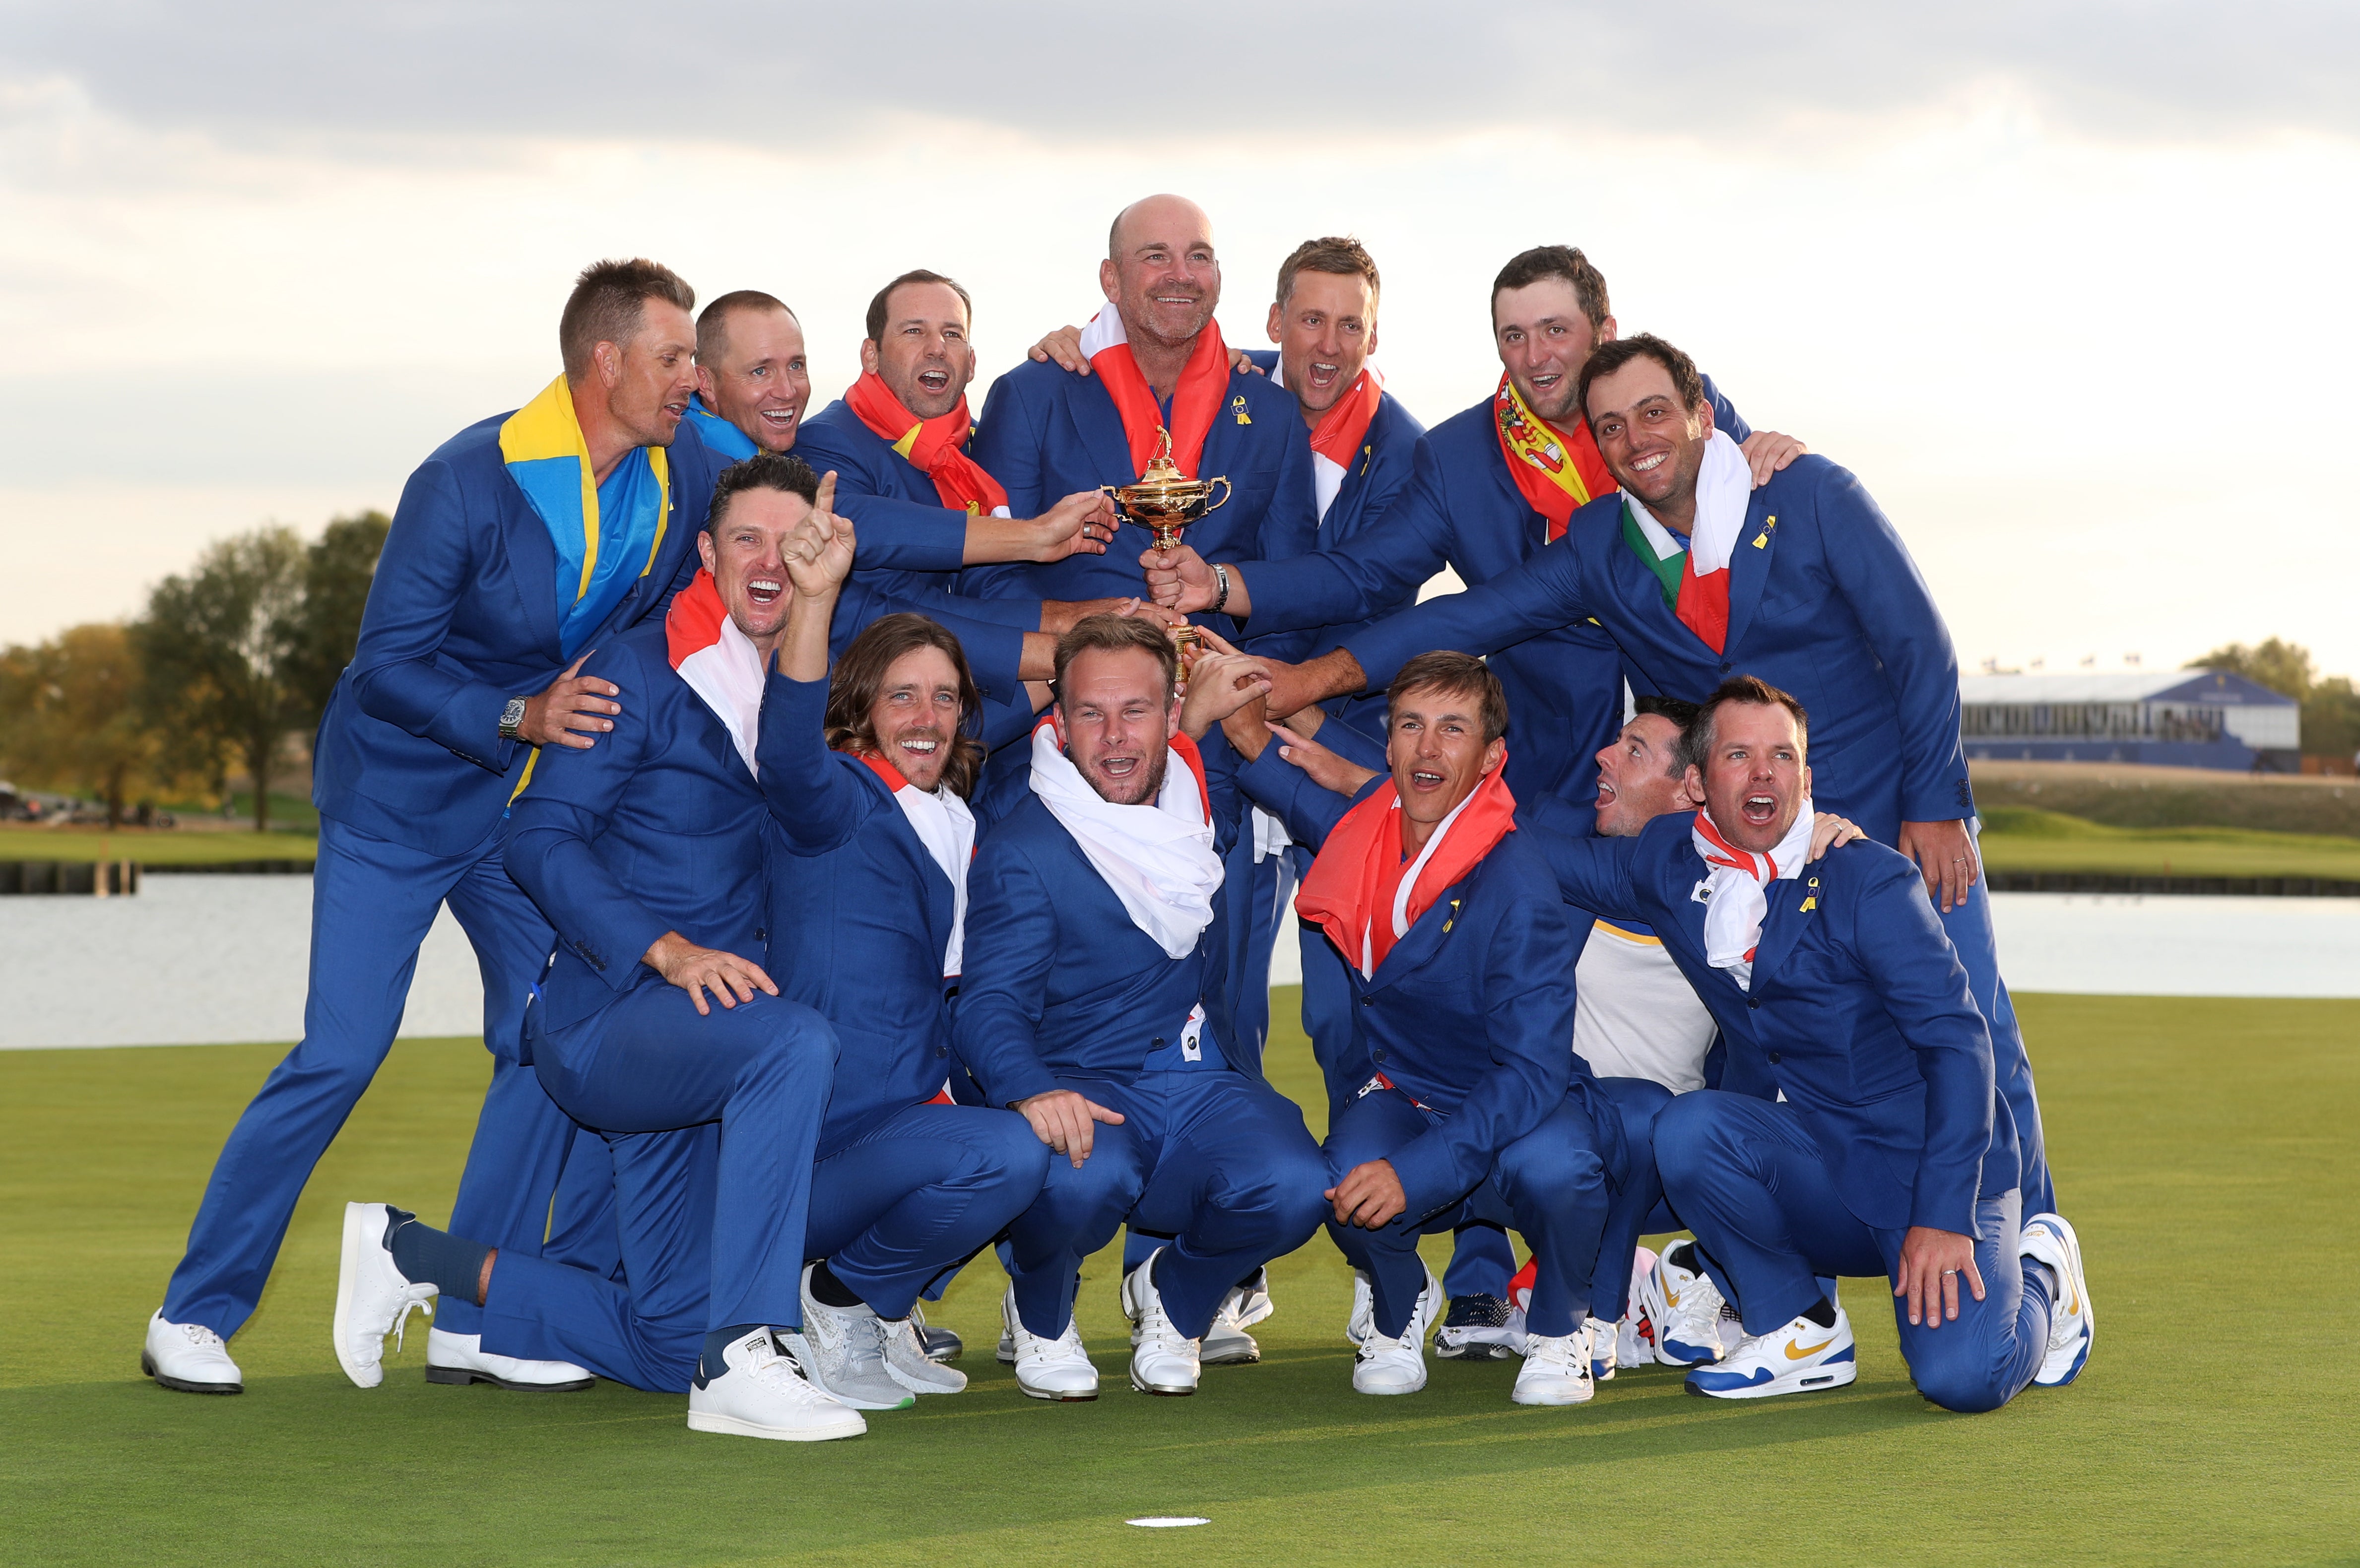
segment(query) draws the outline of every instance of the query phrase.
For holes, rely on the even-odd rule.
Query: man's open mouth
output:
[[[1413,789],[1430,789],[1441,788],[1447,783],[1447,776],[1439,772],[1427,770],[1412,770],[1410,779]]]
[[[947,388],[950,384],[949,373],[942,370],[927,370],[920,373],[916,378],[920,387],[931,393],[938,393]]]
[[[776,603],[784,591],[784,585],[778,580],[767,578],[755,578],[747,583],[748,598],[758,606],[768,607]]]
[[[1774,821],[1778,811],[1778,804],[1775,797],[1765,792],[1747,795],[1741,803],[1741,814],[1750,825],[1765,826]]]

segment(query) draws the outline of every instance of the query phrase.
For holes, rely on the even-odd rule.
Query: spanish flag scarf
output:
[[[1079,347],[1113,401],[1123,424],[1134,471],[1142,474],[1156,455],[1165,423],[1155,395],[1137,365],[1117,309],[1110,303],[1102,308],[1082,332]],[[1169,428],[1173,462],[1191,479],[1199,474],[1204,444],[1227,397],[1230,357],[1216,321],[1208,321],[1197,339],[1175,390]]]
[[[662,448],[642,447],[632,450],[602,485],[596,478],[564,376],[561,375],[500,426],[499,446],[508,471],[546,528],[556,551],[561,654],[569,662],[627,593],[634,578],[647,576],[661,550],[668,523],[670,504],[667,454]]]
[[[1514,827],[1514,800],[1505,782],[1503,766],[1495,768],[1438,824],[1415,859],[1404,858],[1397,788],[1389,780],[1348,812],[1328,834],[1303,883],[1295,906],[1299,916],[1319,925],[1364,978],[1372,976],[1396,943],[1447,889],[1463,879]]]
[[[865,372],[845,394],[846,404],[869,430],[890,443],[895,452],[932,479],[944,506],[973,515],[1009,516],[1007,492],[965,451],[974,428],[964,395],[955,408],[944,415],[923,420],[912,414],[876,374]]]
[[[1322,416],[1311,435],[1317,509],[1322,519],[1339,491],[1342,483],[1361,453],[1367,432],[1382,398],[1382,376],[1373,365],[1366,366],[1356,380]]]
[[[1574,510],[1615,486],[1585,419],[1577,420],[1569,432],[1533,414],[1509,376],[1503,374],[1493,401],[1495,426],[1504,459],[1517,485],[1529,503],[1547,519],[1546,539],[1553,542],[1564,534]]]

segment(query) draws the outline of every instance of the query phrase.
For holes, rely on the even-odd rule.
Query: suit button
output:
[[[1372,998],[1365,996],[1360,998],[1360,1005],[1364,1007],[1372,1006]]]
[[[1749,1009],[1758,1009],[1759,1004],[1758,998],[1749,997],[1748,1002],[1748,1006]]]
[[[1153,1048],[1161,1049],[1164,1047],[1167,1041],[1162,1037],[1157,1037],[1153,1040]]]
[[[1381,1064],[1386,1060],[1385,1052],[1380,1051],[1372,1053],[1374,1062]]]
[[[1768,1053],[1767,1060],[1772,1064],[1779,1064],[1782,1061],[1781,1053],[1774,1051]]]
[[[935,1051],[936,1058],[943,1058],[947,1056],[947,1048],[938,1046]]]
[[[767,942],[767,931],[763,929],[758,929],[754,934],[754,941],[759,942]]]
[[[1726,673],[1730,671],[1732,668],[1732,662],[1724,661],[1720,666],[1721,672]]]

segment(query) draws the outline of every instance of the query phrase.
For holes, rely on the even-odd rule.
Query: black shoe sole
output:
[[[463,1368],[443,1367],[429,1365],[425,1371],[426,1381],[434,1384],[460,1386],[480,1383],[512,1391],[528,1392],[563,1392],[586,1390],[595,1386],[595,1377],[560,1383],[527,1383],[506,1380],[486,1373]]]
[[[151,1356],[143,1351],[140,1360],[141,1372],[165,1389],[192,1394],[223,1396],[242,1394],[243,1384],[200,1383],[167,1377],[160,1373]]]
[[[1454,1349],[1447,1349],[1437,1345],[1434,1351],[1437,1358],[1445,1359],[1486,1362],[1508,1359],[1515,1354],[1507,1345],[1486,1342],[1472,1342]]]

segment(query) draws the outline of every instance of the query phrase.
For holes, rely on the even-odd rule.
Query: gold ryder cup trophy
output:
[[[1227,502],[1233,489],[1226,475],[1204,481],[1185,478],[1171,458],[1171,438],[1168,430],[1159,430],[1159,451],[1136,483],[1120,486],[1100,486],[1102,492],[1111,497],[1120,514],[1152,529],[1156,549],[1168,551],[1179,546],[1181,528]],[[1212,498],[1216,485],[1221,490],[1218,500]]]

